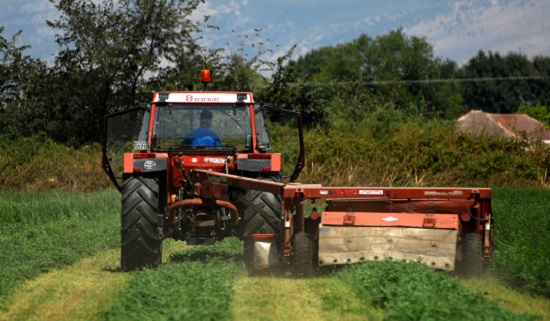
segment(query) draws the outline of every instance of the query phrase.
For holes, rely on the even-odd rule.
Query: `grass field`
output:
[[[52,269],[69,265],[105,249],[118,247],[119,241],[119,193],[110,189],[104,192],[85,194],[62,192],[0,192],[0,254],[0,308],[11,291],[22,283]]]
[[[368,263],[339,270],[324,271],[318,278],[297,279],[288,274],[250,277],[245,271],[240,241],[231,237],[213,247],[188,247],[180,242],[164,241],[164,265],[156,269],[129,273],[119,272],[119,194],[115,191],[84,194],[53,192],[28,193],[20,192],[0,192],[0,261],[0,320],[319,320],[528,320],[533,319],[550,320],[547,271],[550,243],[547,233],[548,227],[547,190],[496,189],[494,193],[495,233],[497,247],[492,269],[484,279],[464,280],[411,263],[391,262]]]

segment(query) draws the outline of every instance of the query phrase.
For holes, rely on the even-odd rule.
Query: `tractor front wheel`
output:
[[[162,242],[159,236],[157,217],[158,209],[159,185],[158,179],[153,177],[139,176],[130,176],[125,179],[122,185],[122,204],[121,227],[121,268],[126,271],[139,269],[146,267],[155,267],[161,264],[162,256]]]

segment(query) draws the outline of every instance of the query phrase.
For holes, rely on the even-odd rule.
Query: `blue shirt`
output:
[[[181,145],[204,146],[222,146],[218,135],[213,131],[207,128],[201,127],[188,133],[184,139]]]

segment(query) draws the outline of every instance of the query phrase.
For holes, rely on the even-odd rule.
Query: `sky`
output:
[[[211,24],[219,26],[221,30],[205,33],[204,44],[216,48],[224,47],[230,42],[233,48],[238,47],[239,37],[254,36],[254,29],[261,29],[260,39],[269,40],[269,45],[274,51],[269,58],[274,59],[287,53],[292,46],[296,45],[294,59],[307,53],[313,49],[349,42],[363,34],[374,38],[401,27],[408,36],[424,37],[433,47],[435,56],[455,60],[460,66],[476,55],[479,50],[498,52],[502,54],[513,52],[524,54],[531,58],[538,55],[550,56],[550,0],[466,0],[458,1],[436,0],[285,0],[207,0],[194,14],[197,19],[206,14],[212,16]],[[46,25],[46,20],[55,20],[60,14],[48,0],[0,0],[0,26],[6,27],[2,35],[8,39],[19,30],[23,30],[17,45],[30,45],[31,49],[25,52],[33,57],[51,61],[57,50],[55,42],[55,32]]]

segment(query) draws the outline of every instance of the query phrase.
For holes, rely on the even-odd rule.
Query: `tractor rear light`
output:
[[[169,95],[169,93],[163,92],[162,92],[158,94],[158,100],[161,101],[166,101],[168,99]]]
[[[249,154],[248,157],[250,159],[269,159],[271,158],[271,154]]]
[[[211,80],[210,70],[201,70],[201,82],[204,84],[206,84],[210,82]]]
[[[264,170],[262,171],[266,173],[271,171],[271,168],[267,167],[265,167],[261,170]]]
[[[245,93],[237,93],[237,101],[240,102],[244,102],[247,98],[248,95]]]
[[[136,158],[140,159],[138,158],[156,158],[156,154],[154,153],[134,153],[136,154],[132,154],[134,155],[134,159]]]
[[[309,218],[313,220],[317,220],[319,217],[319,216],[318,212],[316,208],[313,208],[310,214]]]
[[[140,173],[141,172],[141,168],[137,167],[133,169],[133,172],[136,173]]]

